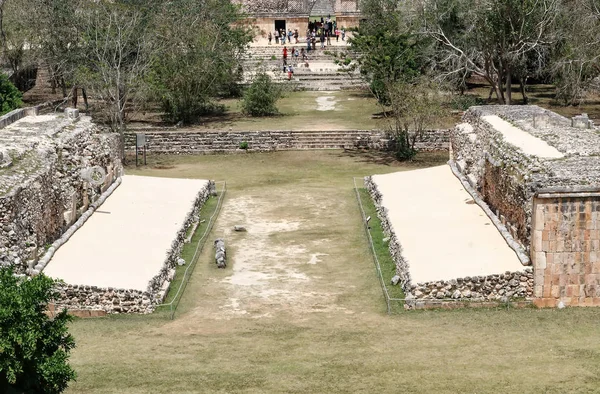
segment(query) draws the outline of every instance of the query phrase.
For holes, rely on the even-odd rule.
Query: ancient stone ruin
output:
[[[530,257],[534,272],[534,296],[538,305],[553,306],[560,302],[566,305],[600,305],[600,133],[585,116],[569,119],[535,106],[485,106],[471,108],[453,132],[451,140],[452,158],[460,171],[507,228],[514,239],[522,245]]]
[[[26,109],[14,111],[0,118],[0,123],[5,125],[0,131],[1,160],[0,180],[0,264],[14,266],[17,273],[37,273],[44,267],[39,265],[52,245],[120,175],[122,171],[118,134],[102,133],[87,115],[73,118],[60,114],[36,115],[37,110]],[[98,188],[81,179],[80,170],[100,165],[107,172],[104,181]]]
[[[502,272],[492,275],[459,277],[415,284],[411,277],[411,262],[406,260],[401,242],[382,202],[382,195],[372,177],[366,178],[366,185],[377,206],[384,230],[389,237],[389,247],[397,268],[397,273],[406,295],[408,308],[445,305],[457,301],[512,301],[530,300],[539,306],[600,305],[600,133],[585,115],[569,119],[535,106],[484,106],[470,108],[451,133],[450,166],[464,188],[471,195],[473,204],[478,204],[525,267],[521,270]]]

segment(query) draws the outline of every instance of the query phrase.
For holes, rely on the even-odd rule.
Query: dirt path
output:
[[[189,286],[182,304],[182,310],[191,309],[188,313],[183,313],[173,326],[201,326],[206,320],[255,319],[272,319],[285,313],[289,318],[301,320],[314,313],[351,315],[355,312],[350,306],[338,304],[338,299],[354,287],[345,280],[342,250],[348,247],[345,243],[339,244],[339,229],[344,227],[349,231],[347,223],[349,218],[344,215],[344,206],[327,189],[313,188],[259,188],[250,193],[229,192],[211,238],[224,238],[227,247],[228,267],[224,270],[218,270],[211,260],[213,251],[209,247],[200,259],[195,276],[203,278]],[[248,232],[236,232],[232,229],[236,225],[243,225]]]

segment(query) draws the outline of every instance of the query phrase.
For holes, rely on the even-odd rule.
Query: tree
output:
[[[386,88],[397,81],[410,79],[419,76],[423,65],[420,61],[419,55],[424,45],[422,37],[416,34],[406,20],[406,11],[398,0],[365,0],[362,4],[362,12],[366,19],[356,30],[354,36],[350,39],[353,51],[357,56],[356,60],[361,73],[368,83],[372,92],[381,104],[389,104],[389,97]]]
[[[417,153],[415,146],[426,130],[434,125],[444,115],[443,105],[445,100],[439,85],[426,76],[407,81],[399,80],[392,83],[386,88],[389,96],[390,106],[389,116],[391,117],[389,127],[395,142],[396,158],[401,161],[412,160]]]
[[[68,363],[69,354],[75,345],[72,337],[67,330],[67,323],[72,320],[65,310],[59,313],[52,319],[45,314],[48,304],[56,295],[54,289],[55,282],[42,274],[31,278],[14,276],[12,268],[2,267],[0,271],[0,329],[0,392],[5,393],[33,394],[38,393],[53,394],[63,392],[70,381],[75,379],[76,375]]]
[[[0,74],[0,115],[3,115],[15,109],[19,108],[22,104],[22,95],[20,91],[14,86],[4,74]]]
[[[560,39],[554,48],[553,55],[553,62],[550,68],[557,90],[557,97],[564,105],[578,105],[588,91],[599,91],[598,80],[600,76],[600,0],[576,0],[564,4],[559,20]]]
[[[150,84],[156,97],[161,104],[169,121],[191,123],[214,108],[213,99],[229,89],[229,85],[237,83],[240,75],[241,61],[247,43],[251,41],[251,36],[246,26],[240,23],[243,17],[238,8],[228,0],[175,0],[165,3],[157,16],[157,39],[165,44],[161,51],[157,53],[149,78]]]
[[[275,104],[282,94],[281,88],[274,83],[269,76],[264,71],[260,71],[255,77],[252,83],[244,93],[242,104],[242,108],[243,112],[251,116],[270,116],[278,114],[279,112]]]
[[[84,55],[76,73],[76,82],[88,87],[100,106],[98,114],[115,130],[124,135],[128,112],[143,98],[146,74],[154,58],[156,41],[152,35],[151,24],[141,8],[102,0],[95,3],[89,3],[82,9],[79,22],[82,35],[81,50]]]
[[[491,86],[500,104],[512,104],[512,86],[515,76],[523,76],[523,66],[535,64],[538,71],[542,69],[550,47],[555,42],[554,29],[555,22],[560,10],[561,0],[426,0],[421,2],[420,12],[423,16],[424,31],[439,43],[436,59],[441,76],[447,78],[457,75],[467,76],[474,75],[484,78]],[[462,28],[458,30],[452,29],[452,20]]]
[[[31,35],[31,48],[36,54],[42,66],[46,66],[50,74],[53,91],[58,86],[62,89],[63,97],[67,97],[69,89],[74,85],[74,73],[82,57],[81,32],[80,26],[77,22],[83,4],[78,0],[28,0],[28,24],[35,27]]]

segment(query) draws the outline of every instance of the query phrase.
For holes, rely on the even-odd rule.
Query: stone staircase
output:
[[[244,74],[243,83],[248,84],[252,82],[254,76],[259,69],[265,70],[276,82],[289,84],[294,90],[328,91],[361,89],[365,85],[357,71],[351,72],[342,71],[336,60],[341,62],[346,57],[347,47],[333,45],[320,50],[318,42],[316,50],[308,52],[308,59],[303,63],[301,56],[295,57],[288,55],[288,63],[294,67],[294,75],[290,82],[287,78],[287,73],[283,71],[282,51],[283,45],[275,45],[259,47],[252,47],[243,62]],[[294,47],[298,50],[305,47],[304,43],[295,45],[287,45],[289,52]]]

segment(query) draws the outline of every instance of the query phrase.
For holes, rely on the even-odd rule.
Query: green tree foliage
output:
[[[15,109],[19,108],[22,104],[22,95],[20,91],[11,83],[6,75],[0,73],[0,115],[3,115]]]
[[[362,12],[366,18],[356,30],[351,42],[353,51],[358,54],[356,59],[362,74],[370,85],[372,92],[382,104],[390,104],[389,97],[386,87],[399,80],[408,80],[421,74],[422,65],[419,56],[424,44],[406,22],[399,0],[365,0],[362,4]]]
[[[277,100],[281,98],[282,94],[281,88],[275,84],[265,72],[259,72],[256,76],[252,83],[244,93],[242,103],[242,109],[244,113],[253,116],[271,116],[279,113],[276,104]]]
[[[11,268],[0,268],[0,393],[36,394],[40,393],[54,394],[63,392],[70,381],[75,379],[76,375],[68,363],[69,354],[75,345],[72,337],[67,330],[67,323],[72,319],[64,310],[51,319],[45,313],[49,301],[55,297],[54,281],[42,274],[32,278],[19,278],[14,276]]]
[[[155,95],[161,103],[169,121],[191,123],[214,108],[213,99],[229,90],[229,86],[237,82],[240,76],[241,58],[247,44],[251,39],[249,31],[241,22],[242,15],[237,7],[228,0],[175,0],[165,3],[157,16],[157,37],[164,45],[161,51],[156,53],[149,80]]]

